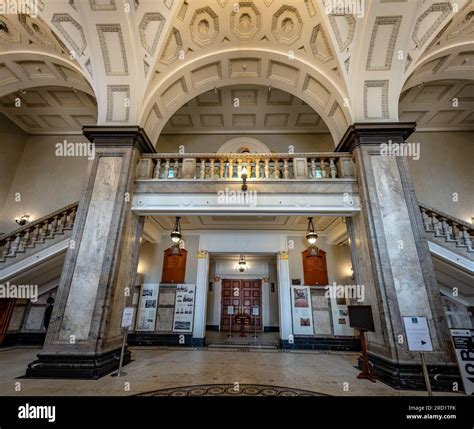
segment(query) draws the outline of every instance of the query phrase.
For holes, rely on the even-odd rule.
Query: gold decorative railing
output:
[[[173,180],[177,179],[198,180],[224,180],[241,179],[245,167],[248,180],[275,180],[279,179],[288,180],[306,180],[311,179],[318,180],[351,179],[355,178],[353,161],[350,153],[272,153],[230,154],[208,153],[161,153],[157,154],[146,154],[141,157],[137,166],[136,179],[147,180]]]
[[[47,239],[51,239],[72,229],[75,221],[78,206],[78,202],[74,203],[27,224],[13,231],[0,236],[0,262],[4,262],[9,258],[13,258],[19,253],[23,253],[28,249],[33,248],[38,244],[45,243]]]

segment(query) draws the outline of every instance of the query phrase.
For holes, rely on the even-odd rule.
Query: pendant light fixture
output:
[[[242,253],[240,256],[240,258],[238,264],[238,268],[239,272],[243,272],[247,269],[245,257]]]
[[[313,219],[312,217],[308,217],[308,225],[307,230],[306,239],[310,245],[310,246],[314,246],[316,243],[318,236],[316,232],[315,231],[313,223]]]
[[[176,217],[174,228],[171,234],[171,238],[174,243],[178,243],[181,241],[182,237],[182,235],[180,223],[180,217]]]
[[[242,187],[241,188],[243,192],[246,192],[248,188],[246,182],[248,177],[248,173],[245,163],[241,171],[241,177],[243,181]]]

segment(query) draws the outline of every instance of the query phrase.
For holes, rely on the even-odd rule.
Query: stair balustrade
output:
[[[420,203],[420,208],[425,231],[429,237],[430,235],[441,242],[454,249],[459,249],[463,253],[470,254],[474,253],[473,243],[474,233],[474,229],[473,225],[449,215],[441,211]]]
[[[20,253],[24,253],[29,249],[35,248],[39,244],[43,244],[49,239],[53,239],[60,235],[64,234],[72,229],[74,225],[78,206],[78,201],[48,215],[27,224],[13,231],[0,236],[0,263],[5,262],[10,258],[14,258]]]

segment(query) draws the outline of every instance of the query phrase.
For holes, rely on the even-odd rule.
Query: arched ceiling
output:
[[[227,134],[258,133],[329,133],[328,128],[321,118],[308,104],[296,97],[279,89],[256,85],[233,85],[208,91],[191,100],[178,110],[167,122],[162,132],[168,134],[202,134],[223,133]]]
[[[379,0],[346,2],[348,7],[361,6],[361,9],[337,9],[345,2],[328,0],[269,0],[247,1],[214,0],[39,0],[40,25],[48,24],[50,28],[38,32],[32,25],[19,23],[23,41],[48,54],[79,67],[91,85],[98,103],[98,123],[114,125],[141,124],[154,142],[167,122],[185,103],[209,91],[232,85],[261,85],[281,90],[301,99],[320,116],[337,142],[349,124],[356,122],[399,121],[399,95],[422,82],[426,85],[426,68],[431,69],[433,80],[447,81],[471,78],[472,32],[472,2],[467,0]],[[0,80],[8,71],[0,60]],[[16,32],[2,36],[13,44]],[[448,56],[444,66],[437,67],[439,58]],[[3,77],[8,86],[13,78]],[[40,41],[49,38],[50,42],[42,45]]]
[[[61,86],[41,86],[26,90],[21,90],[11,93],[0,98],[0,112],[4,114],[26,132],[32,134],[56,134],[79,133],[84,125],[95,125],[97,121],[97,108],[95,100],[90,94],[72,88]]]

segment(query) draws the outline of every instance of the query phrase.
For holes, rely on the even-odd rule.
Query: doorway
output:
[[[13,311],[15,304],[16,299],[0,299],[0,347],[4,341],[7,334],[9,324]]]
[[[256,330],[258,332],[263,331],[262,320],[262,281],[259,279],[222,279],[222,286],[221,313],[221,321],[220,330],[226,332],[230,331],[231,327],[234,332],[241,330],[243,325],[243,330],[248,332]],[[231,324],[231,316],[232,318],[232,327]]]

